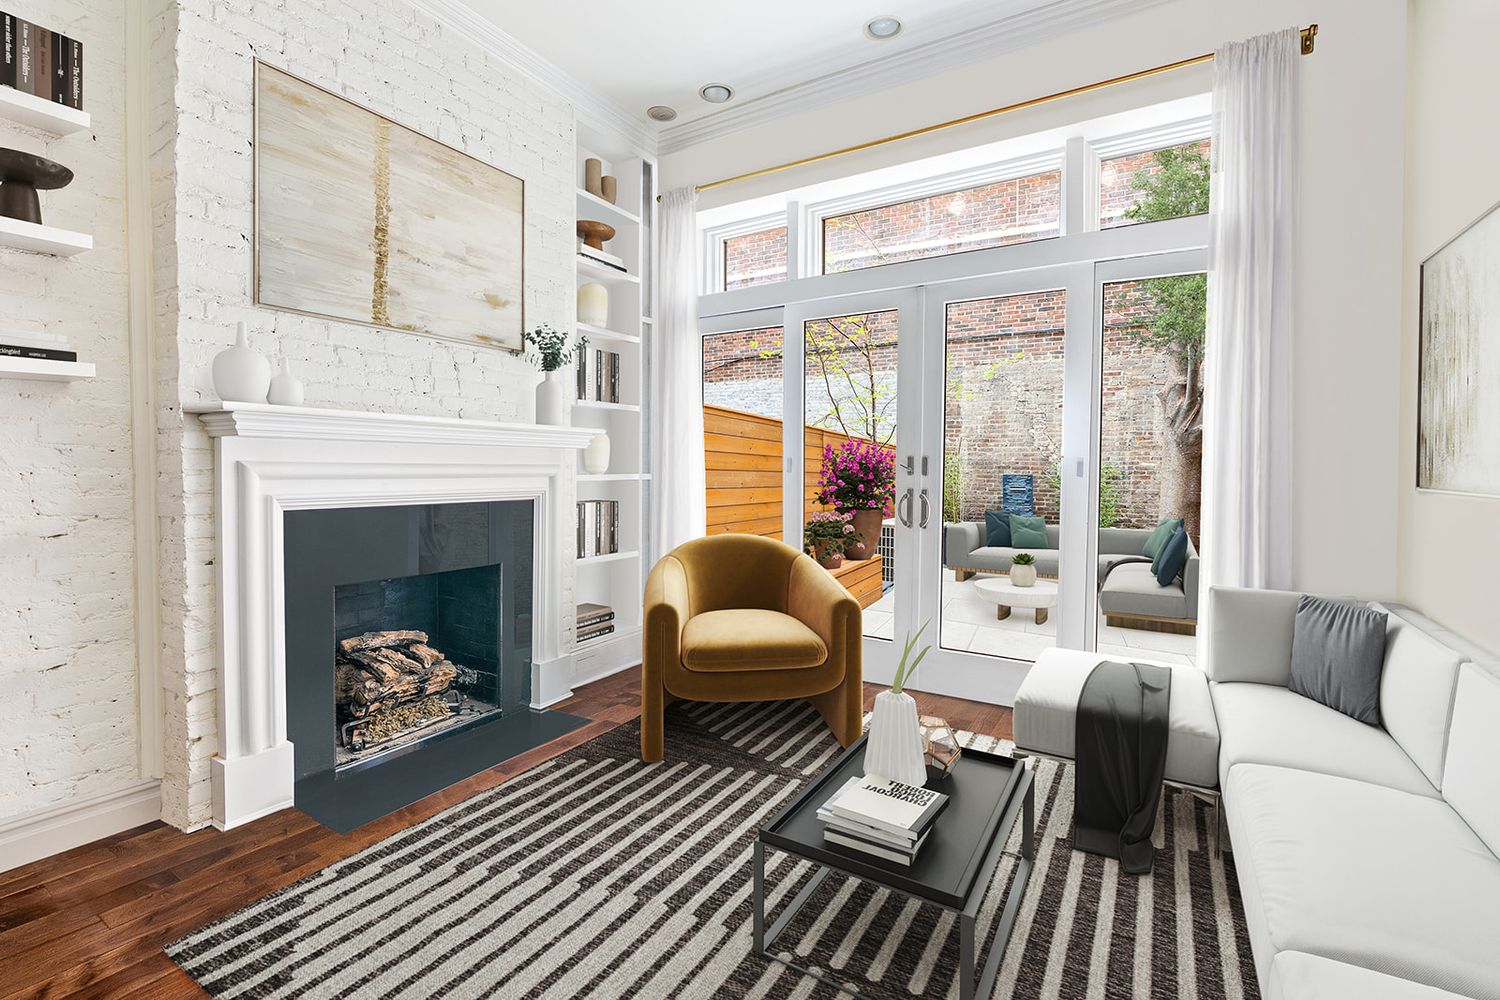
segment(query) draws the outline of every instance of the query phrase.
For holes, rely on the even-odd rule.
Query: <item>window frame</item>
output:
[[[789,279],[794,276],[792,247],[793,229],[790,224],[789,213],[777,212],[757,216],[704,230],[702,234],[702,273],[700,277],[700,293],[707,294],[729,291],[725,286],[727,258],[725,245],[728,240],[783,227],[787,228],[788,260],[787,274]]]

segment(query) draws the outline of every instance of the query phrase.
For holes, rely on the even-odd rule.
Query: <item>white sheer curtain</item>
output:
[[[701,346],[698,324],[698,245],[696,221],[696,193],[689,187],[667,192],[662,199],[660,217],[659,308],[652,341],[650,414],[652,483],[650,521],[656,558],[683,542],[706,534],[706,508]]]
[[[1207,587],[1214,584],[1286,589],[1291,586],[1291,342],[1299,42],[1299,32],[1294,28],[1227,45],[1214,54],[1211,206],[1205,380],[1201,610],[1205,615]]]

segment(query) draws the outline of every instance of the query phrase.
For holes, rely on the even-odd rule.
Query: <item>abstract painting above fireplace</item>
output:
[[[337,831],[349,830],[586,723],[586,719],[530,708],[535,549],[534,500],[507,500],[493,502],[371,506],[288,511],[284,517],[285,647],[288,736],[294,748],[296,806]]]

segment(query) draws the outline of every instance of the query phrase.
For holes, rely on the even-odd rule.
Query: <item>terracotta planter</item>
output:
[[[856,533],[855,540],[845,547],[845,555],[852,560],[862,560],[872,558],[877,552],[883,517],[882,511],[878,509],[855,510],[852,515],[852,523]]]
[[[835,540],[813,542],[814,558],[824,569],[833,570],[840,568],[844,559],[842,546]]]

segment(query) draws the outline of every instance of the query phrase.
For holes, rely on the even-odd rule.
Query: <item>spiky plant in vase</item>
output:
[[[536,406],[536,423],[567,426],[570,422],[569,401],[573,391],[569,369],[576,354],[581,354],[586,345],[586,338],[581,337],[571,346],[567,335],[544,324],[531,331],[522,331],[527,357],[544,373],[542,382],[537,385]]]
[[[919,787],[926,785],[926,775],[924,755],[924,742],[919,724],[916,703],[902,688],[930,649],[930,645],[915,648],[930,621],[924,622],[915,635],[908,635],[891,687],[876,696],[864,760],[865,773]]]
[[[1035,558],[1032,554],[1022,552],[1013,556],[1009,576],[1010,582],[1017,587],[1025,588],[1034,586],[1037,578],[1037,573],[1035,565]]]

